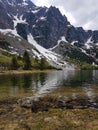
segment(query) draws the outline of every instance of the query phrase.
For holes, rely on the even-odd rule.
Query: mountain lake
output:
[[[84,95],[90,98],[94,98],[93,97],[98,95],[98,70],[65,70],[61,71],[57,71],[41,72],[29,74],[13,74],[9,75],[1,74],[0,77],[0,99],[4,98],[13,97],[28,97],[36,95],[37,96],[45,94],[55,93],[55,92],[60,94],[58,95],[62,95],[64,92],[64,96],[69,97],[69,96],[74,97],[77,95]]]

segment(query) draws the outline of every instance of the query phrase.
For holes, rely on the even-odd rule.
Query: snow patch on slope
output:
[[[68,43],[68,42],[65,37],[66,36],[62,36],[60,39],[60,40],[57,41],[57,45],[52,48],[47,49],[50,50],[50,51],[54,49],[59,46],[60,42],[63,41]]]
[[[23,15],[19,16],[21,17],[19,19],[17,14],[16,16],[12,16],[14,17],[13,23],[14,21],[14,29],[13,30],[11,29],[0,29],[0,32],[4,34],[4,35],[9,34],[9,33],[15,35],[13,36],[17,36],[19,37],[21,36],[17,34],[17,32],[16,27],[18,23],[22,23],[26,24],[26,20],[24,20],[22,19]]]
[[[65,37],[66,36],[62,36],[60,39],[59,41],[58,39],[58,43],[59,45],[61,41],[68,42]]]
[[[17,14],[15,17],[14,15],[14,21],[13,19],[14,24],[14,28],[15,30],[18,23],[22,23],[26,24],[26,20],[24,20],[22,19],[23,15],[19,16],[21,17],[19,19]]]
[[[40,17],[39,19],[43,21],[44,21],[48,18],[44,17]]]
[[[40,53],[44,56],[49,60],[51,59],[55,61],[57,61],[57,58],[53,52],[47,50],[41,46],[36,43],[38,42],[36,42],[31,34],[29,34],[28,37],[28,41],[36,47]]]
[[[81,48],[80,48],[83,53],[87,55],[88,55],[86,51],[87,50],[85,50]]]
[[[35,47],[40,53],[41,54],[37,54],[40,59],[42,56],[46,58],[49,63],[53,66],[57,68],[63,68],[68,67],[69,69],[70,65],[66,62],[61,60],[61,56],[51,51],[44,48],[38,44],[37,43],[34,39],[32,35],[30,33],[28,36],[28,42],[34,46],[35,46]]]
[[[23,5],[27,5],[26,6],[28,5],[27,0],[23,0]]]
[[[11,29],[0,29],[0,32],[4,34],[4,35],[9,34],[14,34],[12,35],[16,36],[20,37],[21,36],[17,34],[17,32],[16,27],[18,23],[22,23],[26,24],[26,20],[24,20],[22,19],[23,15],[19,16],[21,17],[19,19],[17,14],[16,16],[12,16],[14,17],[13,23],[14,21],[14,29],[13,30]]]
[[[16,36],[20,37],[20,35],[18,35],[16,30],[6,29],[0,29],[0,32],[4,34],[4,35],[9,34],[14,34],[12,35]]]
[[[61,41],[68,42],[65,37],[66,36],[62,36],[61,39]]]
[[[75,43],[78,43],[78,41],[72,41],[71,44],[72,45],[74,46]]]
[[[93,41],[91,41],[91,38],[93,37],[90,37],[85,44],[86,48],[89,49],[91,48],[90,43],[93,43]]]
[[[30,12],[34,13],[34,14],[39,12],[41,10],[39,9],[35,9],[37,10],[33,10]]]

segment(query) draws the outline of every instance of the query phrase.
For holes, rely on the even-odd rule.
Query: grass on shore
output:
[[[92,109],[94,108],[84,109],[68,109],[62,110],[60,109],[50,108],[49,111],[45,112],[41,112],[39,111],[38,113],[34,113],[29,109],[22,108],[17,105],[17,99],[5,99],[1,101],[0,102],[0,130],[97,130],[98,128],[98,110]]]
[[[50,72],[51,70],[52,69],[48,70],[50,69],[42,70],[38,70],[40,69],[36,70],[35,69],[33,70],[2,70],[1,69],[0,74],[25,74],[36,73],[41,72],[45,73],[46,72]]]

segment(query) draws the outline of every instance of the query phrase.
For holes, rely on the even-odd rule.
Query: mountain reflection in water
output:
[[[35,73],[30,74],[10,75],[0,75],[0,97],[15,96],[24,94],[24,93],[29,95],[29,93],[33,95],[33,94],[38,95],[45,94],[43,93],[48,93],[59,88],[64,90],[65,88],[66,90],[66,91],[70,88],[71,90],[71,88],[75,90],[78,88],[83,92],[89,97],[91,97],[95,94],[93,93],[97,93],[98,81],[98,71],[96,70],[65,70],[63,71],[55,71]],[[73,96],[75,96],[75,93],[72,93]]]

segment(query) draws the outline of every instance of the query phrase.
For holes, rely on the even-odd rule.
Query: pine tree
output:
[[[14,56],[12,58],[11,64],[11,68],[14,70],[18,69],[19,65],[18,64],[17,58],[18,57]]]
[[[41,58],[40,63],[40,68],[41,70],[45,69],[45,62],[46,62],[45,58]]]
[[[29,55],[27,51],[25,51],[23,56],[24,66],[24,70],[29,70],[31,67],[31,61]]]

